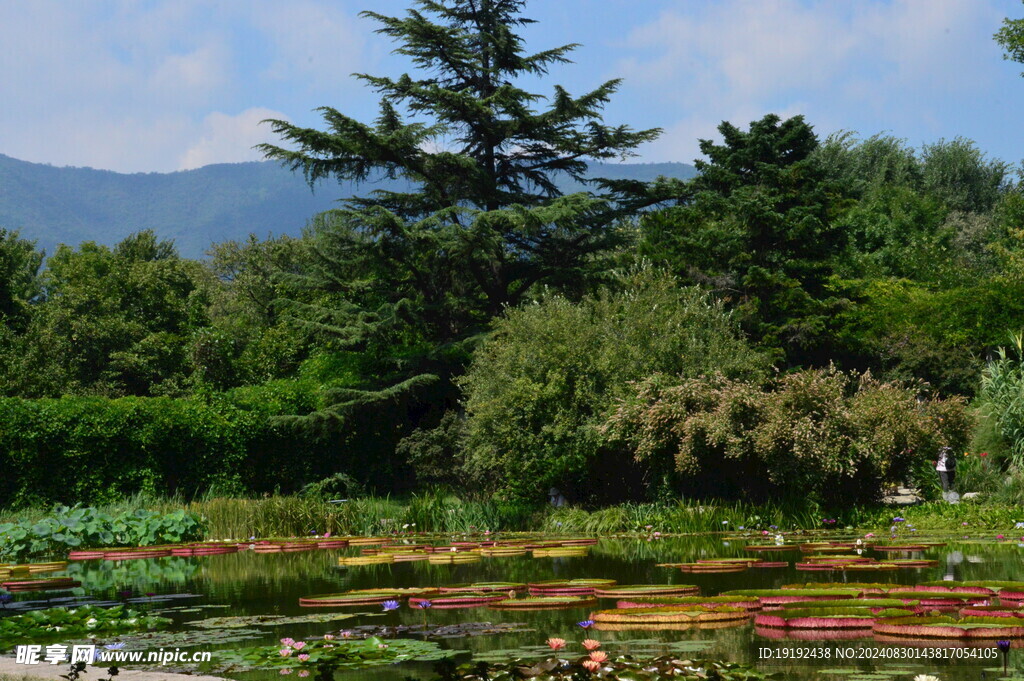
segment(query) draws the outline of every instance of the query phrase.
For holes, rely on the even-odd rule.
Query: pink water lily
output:
[[[582,666],[590,672],[593,673],[600,669],[600,663],[593,660],[588,659],[581,662]]]
[[[280,656],[284,657],[288,657],[293,653],[292,649],[288,648],[284,648],[280,650],[279,651]]]
[[[566,645],[565,639],[552,637],[552,638],[547,639],[546,644],[553,650],[558,650],[563,649]]]
[[[305,662],[309,660],[310,656],[309,654],[301,654],[297,656],[300,661]]]
[[[306,643],[303,641],[298,641],[300,642],[295,642],[292,644],[292,648],[296,650],[300,650],[305,647]]]

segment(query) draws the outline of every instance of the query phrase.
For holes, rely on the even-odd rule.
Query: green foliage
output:
[[[939,289],[907,280],[882,279],[834,282],[836,290],[856,303],[834,319],[834,326],[837,345],[845,350],[846,358],[859,357],[886,379],[927,382],[938,393],[973,394],[977,388],[982,354],[998,346],[1005,337],[1005,329],[1014,327],[1024,313],[1024,280],[1016,276],[997,276],[967,286]]]
[[[27,314],[27,306],[41,294],[39,272],[44,254],[36,250],[35,242],[22,239],[17,231],[10,232],[0,227],[0,321],[6,326],[19,326]]]
[[[1009,348],[1000,348],[997,358],[987,363],[982,374],[981,388],[979,398],[985,417],[991,420],[1001,438],[1009,447],[1010,460],[1009,464],[1018,471],[1024,471],[1024,334],[1017,334],[1012,337],[1013,345]]]
[[[304,669],[321,673],[323,669],[353,669],[392,664],[408,660],[435,661],[458,654],[457,650],[443,650],[434,642],[409,639],[390,639],[384,640],[371,636],[364,639],[347,639],[296,641],[286,638],[279,645],[248,648],[218,652],[219,661],[235,664],[250,669]],[[317,678],[331,678],[328,674]]]
[[[142,613],[119,606],[107,608],[86,605],[75,608],[48,608],[0,618],[0,641],[7,645],[25,642],[31,643],[43,639],[51,639],[59,636],[63,640],[101,635],[110,635],[132,631],[161,629],[170,624],[170,619]]]
[[[5,393],[29,396],[56,396],[64,394],[135,395],[164,394],[180,391],[187,374],[185,340],[205,319],[205,302],[197,286],[198,264],[180,259],[170,241],[158,241],[153,231],[142,231],[127,238],[111,249],[88,241],[75,250],[62,245],[49,260],[43,277],[45,302],[35,307],[27,330],[16,339],[8,367],[0,367]]]
[[[614,654],[599,665],[601,679],[612,681],[659,681],[666,678],[706,681],[759,681],[780,679],[784,676],[782,672],[764,672],[747,665],[717,660],[695,659],[687,653],[693,652],[693,640],[665,643],[664,647],[681,649],[671,655],[645,657],[635,655],[640,645],[633,644],[627,649],[633,654]],[[475,661],[458,666],[450,665],[438,665],[438,675],[430,681],[476,681],[480,679],[511,679],[515,678],[542,679],[546,681],[575,681],[596,677],[582,664],[589,659],[582,650],[577,654],[564,651],[556,657],[538,660],[536,656],[518,657],[529,651],[496,651],[505,653],[506,660],[501,662]],[[608,645],[616,646],[614,641]]]
[[[320,108],[328,130],[304,129],[282,120],[268,121],[287,146],[260,145],[267,156],[304,173],[311,184],[323,178],[360,181],[385,177],[407,181],[409,188],[348,199],[343,208],[318,216],[311,230],[313,262],[293,278],[296,285],[315,293],[315,301],[289,301],[288,316],[299,328],[340,349],[360,351],[374,361],[365,387],[340,389],[329,396],[327,407],[293,421],[296,426],[339,432],[382,405],[402,401],[428,404],[443,411],[457,400],[450,378],[463,371],[473,339],[507,306],[516,306],[543,284],[578,294],[601,269],[600,257],[618,243],[617,213],[606,201],[583,193],[562,196],[556,178],[585,181],[586,161],[628,156],[636,146],[655,138],[659,131],[605,125],[600,114],[619,84],[612,80],[576,98],[557,85],[548,105],[540,108],[545,98],[519,87],[527,76],[544,76],[550,66],[567,62],[571,44],[528,55],[516,30],[528,23],[519,0],[420,2],[402,18],[363,12],[382,26],[378,31],[395,41],[421,74],[394,79],[361,74],[357,77],[380,94],[380,117],[372,124],[362,123],[329,106]]]
[[[223,492],[291,490],[341,469],[364,479],[372,474],[375,462],[338,451],[337,444],[296,436],[273,420],[282,413],[299,413],[317,406],[317,394],[307,383],[280,382],[258,387],[242,388],[207,399],[69,397],[33,400],[0,397],[0,468],[8,472],[0,478],[0,498],[13,507],[75,502],[86,498],[101,503],[139,492],[168,495],[178,492],[188,497],[213,489]]]
[[[643,217],[640,252],[694,282],[709,286],[738,310],[741,319],[753,339],[767,347],[784,349],[790,364],[801,364],[800,353],[815,346],[836,301],[830,300],[824,283],[832,272],[834,255],[842,250],[848,236],[833,223],[833,216],[841,202],[838,186],[829,181],[814,153],[819,143],[811,127],[799,116],[783,121],[777,116],[771,114],[751,124],[748,132],[724,122],[718,127],[725,144],[717,145],[708,139],[700,142],[701,151],[709,159],[696,162],[700,173],[675,199],[681,204]]]
[[[1024,64],[1024,19],[1013,19],[1007,18],[1003,20],[1003,25],[997,32],[994,37],[997,42],[1004,50],[1004,58]]]
[[[917,471],[915,464],[932,461],[941,446],[947,444],[962,452],[972,425],[966,406],[960,399],[932,400],[919,405],[916,392],[897,384],[879,382],[866,375],[857,377],[831,369],[798,371],[775,379],[766,387],[754,382],[722,378],[669,379],[658,375],[638,383],[634,394],[621,404],[603,428],[611,443],[622,443],[637,460],[656,471],[673,467],[685,475],[682,488],[691,494],[760,500],[800,497],[835,506],[877,500],[883,484],[899,482]]]
[[[626,393],[629,383],[659,370],[694,377],[714,370],[733,377],[757,376],[764,368],[764,360],[744,343],[727,313],[698,288],[680,288],[674,279],[649,267],[621,275],[619,289],[586,297],[578,304],[554,294],[535,303],[510,312],[496,323],[495,332],[478,351],[463,383],[467,408],[465,472],[483,489],[498,490],[513,498],[540,500],[553,485],[565,490],[580,489],[605,500],[640,493],[628,462],[601,454],[600,425],[618,397]],[[597,485],[601,479],[610,483],[603,489]]]
[[[717,532],[727,529],[769,530],[816,527],[820,525],[821,514],[813,504],[798,503],[787,507],[770,503],[752,504],[741,501],[708,503],[691,500],[683,500],[670,503],[626,503],[590,511],[575,507],[555,509],[545,517],[543,526],[546,531],[603,535],[634,532],[650,535],[651,531],[686,534]]]
[[[32,559],[66,556],[69,550],[97,547],[131,547],[192,541],[203,539],[205,527],[202,519],[181,509],[165,514],[140,509],[115,516],[101,512],[94,507],[56,507],[51,515],[41,520],[0,524],[0,559],[16,562],[26,562]]]

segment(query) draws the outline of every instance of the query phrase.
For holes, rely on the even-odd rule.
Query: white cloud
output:
[[[270,130],[268,125],[261,125],[260,121],[271,118],[287,120],[287,114],[263,108],[252,108],[233,116],[215,111],[204,118],[199,137],[180,157],[178,169],[183,170],[195,168],[214,163],[226,163],[258,160],[262,160],[262,155],[251,147],[259,143],[278,141]]]
[[[1000,55],[990,36],[1002,15],[990,0],[893,0],[889,2],[803,2],[796,0],[729,0],[711,3],[692,3],[664,11],[656,20],[630,31],[623,46],[634,54],[620,63],[618,71],[625,76],[628,88],[665,102],[670,99],[680,113],[646,155],[651,158],[680,160],[680,154],[697,150],[696,136],[704,137],[723,119],[741,126],[772,111],[785,116],[803,112],[821,133],[848,126],[865,110],[896,125],[911,117],[920,127],[934,131],[949,115],[935,116],[932,111],[956,105],[958,98],[976,97],[989,82]]]
[[[285,4],[264,0],[212,3],[202,0],[111,0],[97,4],[62,0],[0,0],[0,149],[0,153],[27,160],[65,165],[85,165],[127,172],[174,170],[206,163],[248,160],[258,156],[248,148],[269,134],[255,123],[266,116],[305,115],[316,105],[337,102],[337,94],[358,91],[348,73],[373,67],[365,41],[374,24],[356,18],[350,8],[357,0],[297,0]]]
[[[367,34],[375,27],[372,21],[358,18],[334,4],[325,4],[307,0],[295,0],[285,3],[267,0],[253,5],[250,19],[255,26],[264,33],[273,45],[274,56],[263,75],[278,80],[297,80],[314,87],[346,88],[356,86],[350,75],[366,68]]]

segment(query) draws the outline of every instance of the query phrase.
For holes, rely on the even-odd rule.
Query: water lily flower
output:
[[[875,537],[875,534],[873,533],[868,533],[863,536],[866,538],[871,538]]]
[[[724,520],[720,522],[722,523],[720,524],[726,525],[730,522],[728,520]]]
[[[582,641],[582,645],[586,650],[591,651],[595,650],[599,648],[601,644],[599,641],[592,639],[586,639]]]
[[[646,525],[645,528],[646,530],[650,530],[653,529],[653,525]]]
[[[1008,653],[1011,647],[1011,640],[997,640],[997,646],[1000,651],[1004,653]]]
[[[292,669],[288,668],[284,668],[280,670],[279,674],[282,675],[289,675],[292,673]]]
[[[653,533],[653,535],[655,538],[659,538],[661,537],[661,533],[657,531]]]
[[[738,529],[740,530],[744,530],[747,529],[743,526],[739,526]]]
[[[595,622],[592,620],[585,620],[577,623],[581,628],[586,629],[590,628]]]
[[[323,534],[323,538],[328,538],[331,536],[331,532],[329,531],[328,531]]]
[[[105,649],[110,650],[119,650],[125,647],[125,642],[115,642],[117,643],[105,644],[104,647]]]
[[[996,536],[996,539],[1000,540],[1004,539],[1004,535],[1001,534]]]
[[[966,522],[962,522],[962,526],[968,526],[968,522],[964,521]]]
[[[600,651],[592,651],[589,656],[591,660],[595,661],[600,663],[606,661],[608,657],[607,653]]]
[[[566,645],[565,639],[552,637],[546,640],[546,644],[553,650],[558,650],[563,649]]]
[[[400,605],[399,601],[392,599],[383,602],[382,605],[384,611],[386,612],[395,610],[399,609]]]
[[[352,637],[352,632],[347,630],[340,632],[341,637],[344,639],[348,639]]]
[[[778,526],[774,525],[770,525],[769,528],[771,530],[777,530],[778,528]]]
[[[310,656],[311,655],[307,654],[304,653],[297,656],[300,661],[304,662],[309,660]]]
[[[281,657],[288,657],[292,655],[293,651],[291,648],[283,648],[279,650],[279,653]]]
[[[298,676],[301,677],[308,677],[310,673],[309,670],[307,670],[303,669],[298,672]]]
[[[767,530],[762,530],[762,535],[768,535],[771,533]]]
[[[325,634],[323,637],[324,640],[329,641],[336,639],[335,635],[329,634]]]
[[[928,675],[922,674],[914,677],[914,681],[939,681],[938,677],[932,675]]]
[[[303,641],[297,641],[299,642],[295,642],[292,646],[295,650],[300,650],[305,647],[306,643]]]
[[[422,600],[417,603],[417,604],[419,608],[423,609],[427,609],[431,607],[432,607],[432,602],[428,600]]]
[[[380,643],[382,644],[378,644],[378,649],[382,650],[386,650],[388,647],[388,645],[386,644]]]
[[[600,663],[593,660],[588,659],[581,662],[582,666],[590,672],[593,673],[600,669]]]
[[[286,646],[292,646],[295,642],[295,640],[289,637],[285,638],[280,639],[281,643]]]

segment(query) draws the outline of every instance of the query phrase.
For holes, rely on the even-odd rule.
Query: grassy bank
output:
[[[965,527],[1013,533],[1016,524],[1024,520],[1024,509],[1014,505],[970,500],[953,506],[939,501],[904,507],[861,507],[830,514],[818,508],[687,501],[672,503],[629,503],[598,509],[535,507],[490,500],[467,500],[440,492],[428,492],[400,500],[384,497],[363,497],[338,503],[298,496],[273,496],[259,499],[211,498],[190,501],[134,497],[100,508],[111,513],[144,508],[166,513],[182,507],[207,519],[206,536],[211,539],[243,539],[251,537],[297,536],[330,533],[336,535],[373,535],[400,532],[433,532],[459,534],[506,531],[532,531],[600,535],[657,531],[666,534],[775,529],[786,531],[845,527],[884,532],[898,515],[920,530],[956,531]],[[0,522],[16,519],[38,520],[50,512],[45,509],[30,509],[17,512],[0,512]]]

